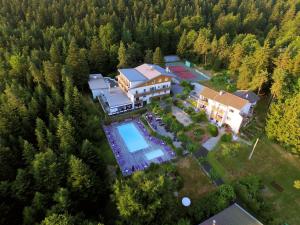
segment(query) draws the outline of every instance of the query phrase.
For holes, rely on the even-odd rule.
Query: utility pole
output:
[[[250,154],[248,158],[248,160],[251,160],[253,154],[257,144],[259,140],[259,138],[257,138],[257,139]]]

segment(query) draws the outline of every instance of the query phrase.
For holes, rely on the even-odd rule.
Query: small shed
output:
[[[180,60],[180,58],[176,55],[168,55],[164,57],[165,64],[166,63],[179,62]]]
[[[261,98],[252,91],[246,90],[239,90],[235,92],[234,91],[234,95],[235,95],[249,101],[250,102],[252,106],[256,105],[256,104],[259,100]]]

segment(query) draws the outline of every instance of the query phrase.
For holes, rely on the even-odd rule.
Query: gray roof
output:
[[[215,225],[264,225],[240,206],[238,204],[234,203],[234,204],[212,217],[198,225],[212,225],[215,220]]]
[[[147,78],[143,76],[140,72],[133,68],[130,68],[126,69],[119,69],[119,72],[123,74],[130,82],[139,81],[146,81],[147,79]]]
[[[129,104],[133,104],[132,103],[129,97],[122,91],[120,87],[115,87],[103,91],[102,93],[104,98],[107,102],[110,107],[115,107]]]
[[[198,97],[199,97],[200,93],[201,93],[204,87],[204,86],[198,83],[190,83],[194,86],[194,90],[192,90],[190,94],[195,96]]]
[[[164,57],[164,61],[167,63],[173,62],[177,62],[181,60],[180,59],[177,55],[169,55]]]
[[[89,86],[90,89],[93,90],[100,89],[104,89],[108,88],[108,86],[107,81],[106,83],[102,75],[100,74],[92,74],[88,77],[90,78],[88,82]]]
[[[254,92],[246,90],[239,90],[235,92],[234,91],[234,95],[235,95],[242,98],[247,100],[251,103],[255,103],[256,102],[260,99],[259,96],[257,96]]]

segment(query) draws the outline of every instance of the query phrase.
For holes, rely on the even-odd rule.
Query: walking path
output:
[[[219,133],[217,137],[213,137],[209,138],[206,142],[201,145],[209,151],[213,150],[215,146],[216,146],[219,141],[221,137],[225,132],[224,128],[220,128],[222,129],[219,129]]]
[[[211,178],[210,174],[211,174],[212,167],[207,161],[203,163],[198,162],[200,163],[199,164],[204,173],[210,178]],[[199,150],[193,153],[193,156],[197,159],[201,157],[204,158],[208,155],[209,151],[206,148],[202,147]],[[221,178],[216,178],[218,179],[214,179],[213,182],[216,186],[219,186],[225,183],[223,181]]]
[[[180,123],[181,123],[185,126],[189,126],[188,125],[192,124],[192,121],[189,115],[179,108],[175,106],[172,106],[172,113]]]

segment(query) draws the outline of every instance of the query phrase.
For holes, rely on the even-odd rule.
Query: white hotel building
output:
[[[170,72],[157,65],[149,64],[143,64],[135,68],[123,69],[119,69],[119,73],[120,73],[117,77],[119,86],[127,95],[133,103],[133,107],[136,108],[143,106],[150,102],[151,98],[170,94],[171,86],[171,80],[174,75]]]
[[[89,85],[94,98],[97,98],[108,115],[113,115],[139,108],[150,102],[152,97],[158,97],[170,94],[171,86],[171,81],[174,76],[171,72],[157,65],[149,64],[143,64],[135,68],[119,69],[119,74],[117,77],[117,85],[111,85],[108,78],[91,75],[90,78]]]
[[[204,110],[208,116],[211,121],[215,123],[219,126],[226,125],[230,126],[230,127],[234,133],[239,133],[239,130],[245,118],[248,117],[251,111],[252,107],[251,103],[247,100],[230,93],[223,91],[218,92],[214,90],[204,86],[198,84],[195,88],[195,90],[192,94],[191,97],[195,98],[197,102],[197,108]]]

